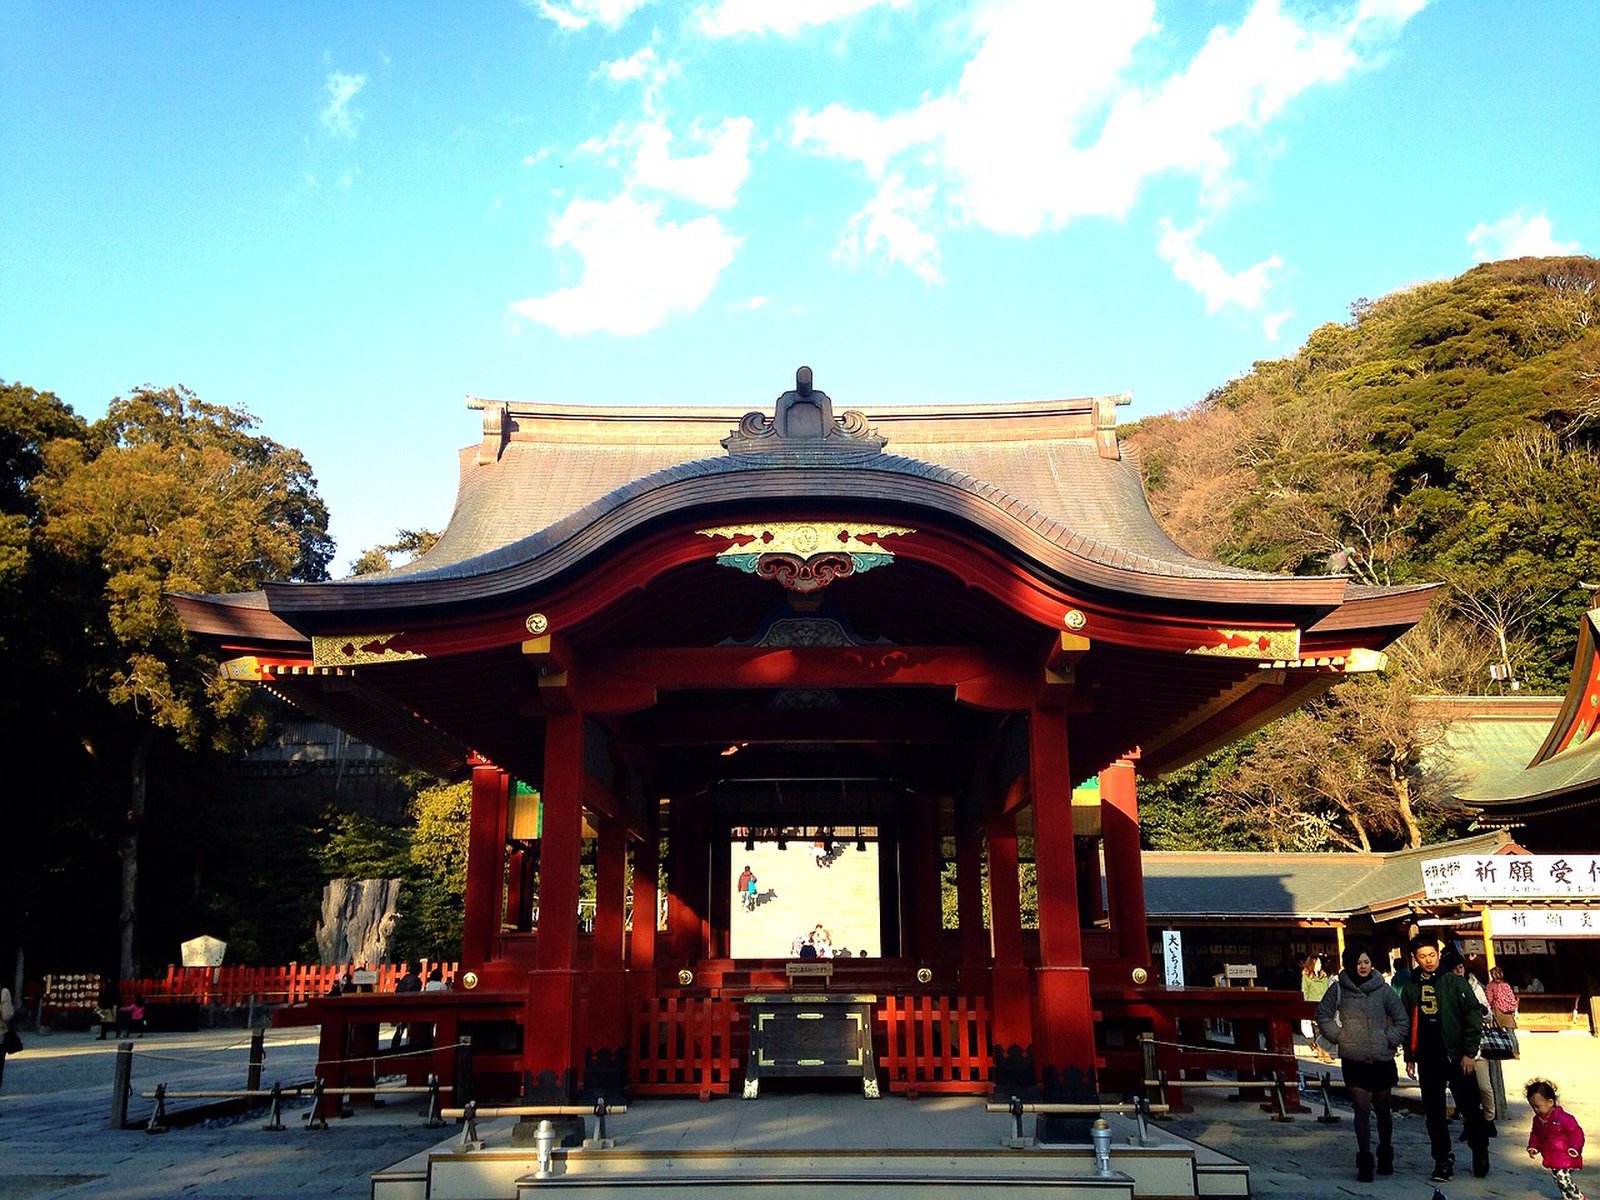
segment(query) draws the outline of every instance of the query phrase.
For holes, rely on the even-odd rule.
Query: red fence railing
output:
[[[987,1094],[990,1084],[990,1030],[985,1002],[982,997],[918,996],[903,997],[885,996],[876,1015],[881,1025],[884,1051],[880,1058],[889,1090],[914,1096],[922,1092]]]
[[[121,979],[118,990],[121,1001],[183,1001],[216,1005],[270,1004],[293,1003],[328,994],[347,971],[358,971],[357,964],[291,964],[275,966],[168,967],[163,977]],[[385,963],[369,969],[375,973],[374,992],[392,992],[406,969],[404,963]],[[459,964],[423,962],[424,976],[434,966],[440,967],[446,979],[453,979]]]
[[[635,1013],[630,1043],[629,1069],[631,1089],[641,1094],[696,1095],[705,1100],[714,1094],[729,1094],[737,1060],[732,1040],[736,1002],[728,999],[664,997],[645,1000]]]

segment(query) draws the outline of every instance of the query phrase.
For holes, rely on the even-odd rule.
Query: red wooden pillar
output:
[[[554,714],[547,717],[540,869],[537,969],[529,976],[527,1008],[524,1019],[524,1069],[529,1074],[525,1086],[526,1098],[540,1102],[564,1102],[573,1097],[582,1056],[578,1046],[576,957],[580,859],[582,844],[583,717],[578,713]]]
[[[707,906],[709,886],[706,808],[703,799],[674,797],[670,810],[671,829],[668,870],[669,902],[668,912],[670,953],[675,961],[688,965],[705,958],[709,928]]]
[[[732,880],[730,854],[731,839],[728,826],[719,822],[713,838],[709,837],[704,847],[707,871],[706,952],[709,957],[726,958],[730,955]],[[706,829],[710,834],[709,822]]]
[[[624,1095],[627,1024],[623,949],[626,896],[627,833],[622,823],[612,816],[599,819],[596,870],[596,904],[592,943],[593,965],[579,992],[588,994],[583,1009],[584,1095],[614,1097]]]
[[[939,815],[938,798],[926,795],[912,795],[900,804],[905,870],[901,885],[903,924],[908,939],[902,953],[920,964],[932,965],[941,958],[942,920],[941,916]]]
[[[960,954],[959,980],[962,990],[970,997],[988,992],[989,942],[983,919],[983,895],[982,876],[983,844],[981,836],[975,830],[956,837],[957,896]]]
[[[1031,1094],[1035,1088],[1033,1061],[1034,1039],[1030,973],[1023,960],[1017,844],[1013,816],[996,818],[988,827],[989,880],[992,942],[993,946],[991,1054],[993,1058],[995,1095]]]
[[[897,815],[892,821],[886,822],[879,827],[879,897],[881,953],[884,958],[897,958],[906,953],[903,933],[900,860],[904,852],[904,825]]]
[[[463,902],[463,920],[461,968],[480,972],[490,958],[502,916],[504,855],[508,777],[500,768],[480,760],[472,767],[467,872]]]
[[[1115,935],[1118,955],[1130,969],[1135,966],[1150,967],[1150,948],[1143,886],[1135,771],[1130,759],[1122,759],[1100,773],[1101,818],[1112,928]]]
[[[633,976],[631,990],[636,1000],[655,995],[655,967],[657,936],[659,839],[652,829],[633,846],[632,895],[632,925],[628,946],[629,969]]]
[[[1041,1082],[1049,1099],[1075,1100],[1093,1097],[1094,1042],[1088,971],[1083,965],[1065,712],[1034,708],[1029,721],[1031,786],[1039,910],[1040,962],[1034,976],[1036,1056]]]

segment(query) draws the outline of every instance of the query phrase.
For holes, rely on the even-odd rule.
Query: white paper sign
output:
[[[1600,856],[1589,854],[1563,855],[1516,855],[1456,856],[1423,860],[1421,867],[1425,895],[1429,900],[1452,899],[1482,900],[1540,898],[1600,898]]]
[[[1169,988],[1181,988],[1185,986],[1183,969],[1181,932],[1177,930],[1166,930],[1162,935],[1164,973],[1165,985]]]
[[[1490,908],[1489,913],[1490,927],[1497,942],[1502,937],[1533,938],[1600,937],[1600,909],[1588,908]]]

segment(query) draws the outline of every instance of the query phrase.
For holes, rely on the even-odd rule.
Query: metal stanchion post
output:
[[[1323,1112],[1317,1119],[1319,1123],[1336,1123],[1341,1119],[1331,1111],[1330,1093],[1331,1089],[1331,1072],[1323,1072],[1320,1076],[1320,1082],[1322,1098]]]
[[[155,1106],[145,1130],[146,1134],[157,1134],[167,1132],[164,1124],[165,1116],[165,1083],[157,1085],[155,1093]]]
[[[1276,1122],[1290,1122],[1293,1118],[1289,1116],[1286,1110],[1286,1105],[1283,1080],[1280,1074],[1276,1072],[1272,1072],[1269,1077],[1271,1082],[1271,1087],[1275,1111],[1272,1115],[1271,1119]]]
[[[281,1084],[275,1082],[271,1090],[269,1117],[268,1123],[262,1127],[267,1131],[282,1131],[285,1127],[281,1118]]]
[[[320,1129],[325,1130],[329,1127],[323,1108],[325,1098],[323,1081],[319,1076],[315,1082],[312,1093],[312,1106],[306,1117],[308,1130],[313,1129]]]
[[[444,1124],[441,1114],[441,1095],[439,1078],[437,1074],[429,1074],[428,1079],[429,1094],[428,1109],[426,1124],[427,1128],[438,1128]]]

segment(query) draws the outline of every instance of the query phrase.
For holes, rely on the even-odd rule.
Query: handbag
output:
[[[1520,1051],[1514,1031],[1496,1024],[1492,1024],[1483,1028],[1480,1046],[1481,1057],[1494,1060],[1506,1060],[1519,1058]]]
[[[5,1053],[9,1054],[21,1052],[24,1047],[20,1038],[15,1029],[8,1029],[4,1036],[3,1043]]]

